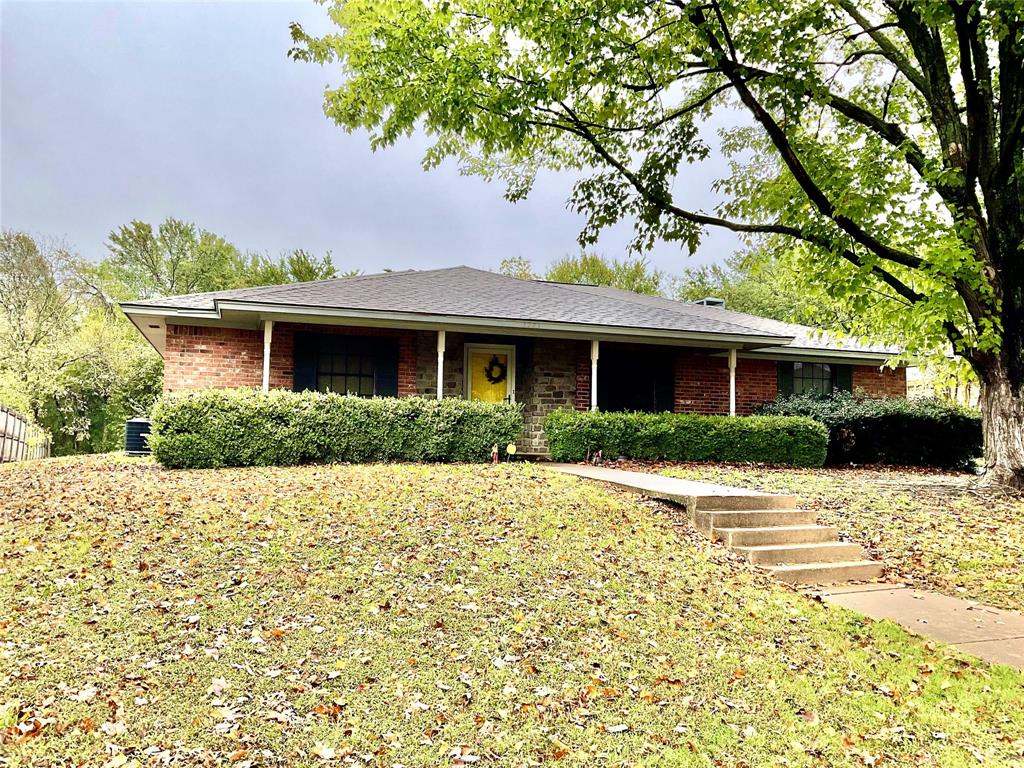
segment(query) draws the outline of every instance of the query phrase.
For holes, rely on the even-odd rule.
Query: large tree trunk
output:
[[[983,422],[985,467],[984,484],[1002,486],[1024,491],[1024,394],[1019,387],[1014,387],[1005,368],[999,366],[994,370],[987,371],[981,382],[980,403]]]

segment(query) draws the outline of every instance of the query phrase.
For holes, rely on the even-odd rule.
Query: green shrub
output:
[[[782,398],[761,408],[763,414],[809,417],[825,425],[829,429],[828,464],[882,464],[952,468],[967,467],[982,451],[983,440],[980,414],[952,403],[933,399],[909,400],[902,398],[870,399],[839,392],[829,397],[805,394]]]
[[[797,417],[759,416],[745,417],[705,416],[664,413],[620,413],[555,411],[545,419],[544,428],[552,458],[561,461],[582,461],[600,449],[607,460],[622,457],[651,460],[752,462],[805,467],[821,466],[825,458],[828,431],[812,419]]]
[[[275,391],[268,393],[243,389],[202,391],[165,395],[153,408],[150,445],[157,460],[170,468],[287,465],[324,462],[420,461],[441,462],[471,462],[488,460],[494,442],[502,449],[520,435],[524,423],[518,406],[452,399],[396,398],[363,398],[324,393]]]

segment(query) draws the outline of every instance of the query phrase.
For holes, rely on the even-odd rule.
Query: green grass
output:
[[[529,466],[350,466],[167,472],[146,461],[100,457],[0,467],[0,762],[7,766],[160,762],[164,752],[180,765],[485,765],[804,766],[888,764],[945,766],[1012,765],[1024,755],[1023,675],[908,635],[895,626],[817,604],[736,563],[665,508]]]
[[[877,558],[885,560],[890,577],[906,579],[915,585],[1005,608],[1024,611],[1024,499],[976,488],[976,476],[893,469],[794,470],[722,465],[679,465],[660,468],[663,473],[691,479],[723,483],[760,490],[795,494],[799,505],[818,510],[821,523],[837,526],[843,536],[867,546]]]

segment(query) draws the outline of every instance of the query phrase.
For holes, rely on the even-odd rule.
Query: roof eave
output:
[[[409,312],[320,307],[225,300],[217,300],[214,309],[189,308],[122,303],[122,310],[129,315],[133,314],[208,321],[222,319],[224,311],[250,313],[265,319],[297,318],[301,320],[317,318],[346,319],[364,323],[381,322],[432,330],[439,329],[500,332],[507,333],[509,329],[554,335],[570,333],[582,337],[620,337],[634,340],[649,339],[713,343],[747,349],[785,345],[793,341],[794,337],[769,334],[742,334],[664,329],[653,329],[580,323],[572,323]]]
[[[801,347],[788,345],[780,347],[773,346],[769,349],[758,349],[744,352],[744,357],[766,359],[791,359],[796,358],[803,361],[816,362],[842,361],[852,364],[883,365],[900,355],[900,351],[888,352],[877,352],[862,350],[847,350],[831,348],[809,347]]]

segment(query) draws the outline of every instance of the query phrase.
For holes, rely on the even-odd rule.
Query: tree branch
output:
[[[834,204],[814,181],[796,154],[783,130],[752,93],[740,73],[740,66],[729,59],[712,31],[708,30],[709,42],[718,59],[718,65],[733,85],[743,103],[762,126],[793,176],[820,214],[831,220],[858,243],[882,258],[912,268],[919,268],[924,263],[919,257],[883,243],[868,233],[849,217],[837,211]],[[699,9],[694,12],[693,21],[697,27],[706,27],[706,17]]]
[[[665,212],[701,226],[713,226],[747,234],[770,234],[786,236],[812,244],[827,251],[836,252],[835,244],[823,236],[807,233],[796,227],[778,223],[756,224],[735,221],[683,209],[648,187],[626,164],[614,156],[586,126],[580,122],[574,110],[563,102],[562,106],[566,115],[576,127],[572,132],[588,141],[600,157],[622,175],[646,201]],[[915,303],[922,301],[925,297],[888,271],[877,265],[873,265],[870,271],[908,301]],[[851,249],[843,248],[838,250],[838,254],[858,268],[864,268],[864,261]]]
[[[881,32],[886,27],[895,25],[888,24],[872,25],[861,12],[855,0],[838,0],[839,4],[843,9],[879,47],[887,59],[923,94],[927,96],[929,92],[929,86],[922,73],[916,69],[890,38]]]

